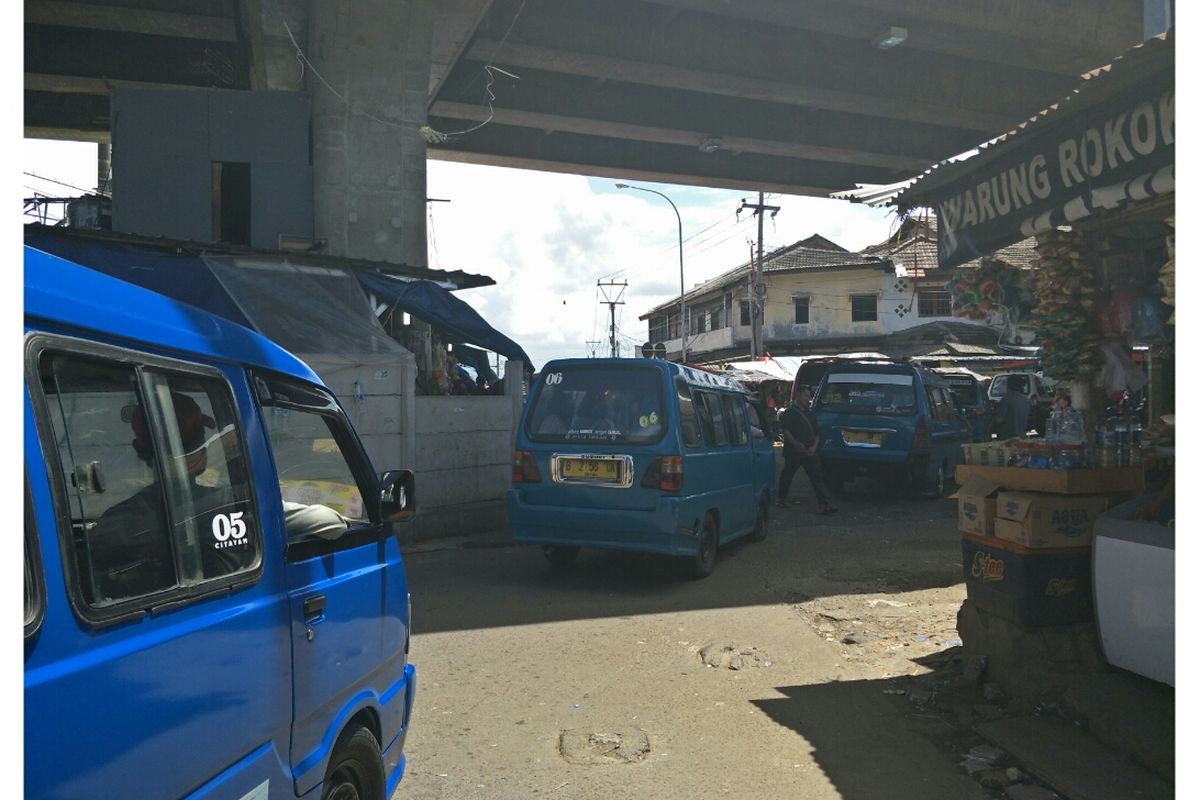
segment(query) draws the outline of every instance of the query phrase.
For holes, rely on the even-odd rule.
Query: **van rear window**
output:
[[[817,410],[851,413],[893,415],[906,415],[916,412],[916,397],[912,375],[889,373],[834,373],[827,376],[814,405]]]
[[[661,372],[654,368],[575,365],[553,369],[541,376],[541,386],[534,399],[526,424],[526,434],[532,441],[551,442],[651,443],[661,439],[666,429],[666,411],[663,394]]]

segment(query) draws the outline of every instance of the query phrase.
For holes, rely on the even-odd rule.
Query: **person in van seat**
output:
[[[90,544],[97,573],[98,589],[107,597],[127,597],[145,594],[173,585],[175,579],[168,523],[163,517],[164,490],[156,481],[105,511],[98,520]],[[215,429],[217,421],[204,413],[194,399],[180,392],[172,392],[171,397],[180,443],[184,451],[180,457],[187,473],[191,510],[200,536],[211,530],[205,522],[212,513],[235,506],[232,492],[226,487],[205,486],[195,481],[207,468],[206,430]],[[253,557],[251,547],[217,549],[205,546],[201,552],[202,568],[207,578],[230,573],[244,567],[243,558]],[[130,406],[122,409],[122,417],[130,424],[134,437],[131,444],[140,460],[153,464],[155,452],[145,414],[141,406]]]
[[[813,394],[811,387],[803,386],[798,389],[790,406],[783,411],[779,419],[784,445],[784,465],[779,479],[777,504],[781,507],[787,506],[787,497],[791,482],[796,471],[803,467],[817,497],[821,514],[828,515],[839,510],[832,505],[830,493],[824,481],[819,451],[820,439],[816,417],[810,408]]]
[[[1027,395],[1028,388],[1027,377],[1022,375],[1009,375],[1007,378],[1006,393],[997,404],[992,421],[992,429],[1000,440],[1026,436],[1030,411],[1030,401]]]

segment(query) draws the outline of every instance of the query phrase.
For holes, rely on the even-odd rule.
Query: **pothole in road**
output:
[[[586,732],[578,730],[564,730],[561,734],[559,744],[560,755],[569,763],[588,765],[623,763],[640,763],[651,749],[647,734],[638,728],[630,731],[620,731],[604,733]]]
[[[753,667],[771,667],[773,662],[763,653],[754,647],[739,647],[733,644],[722,643],[706,645],[699,650],[700,661],[707,667],[717,669],[722,668],[736,671]]]

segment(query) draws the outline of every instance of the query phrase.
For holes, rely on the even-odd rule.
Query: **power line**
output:
[[[54,179],[41,176],[27,171],[23,173],[26,176],[45,181],[86,193],[96,193],[96,191],[91,189],[85,189],[81,187]]]

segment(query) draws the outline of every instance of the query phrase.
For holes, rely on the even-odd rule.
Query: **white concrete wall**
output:
[[[409,468],[415,472],[417,514],[405,535],[413,541],[494,531],[506,525],[504,513],[505,494],[510,484],[515,430],[523,405],[521,380],[505,380],[505,396],[419,396],[413,398],[414,458]],[[522,375],[521,362],[509,361],[504,374],[516,378]]]

